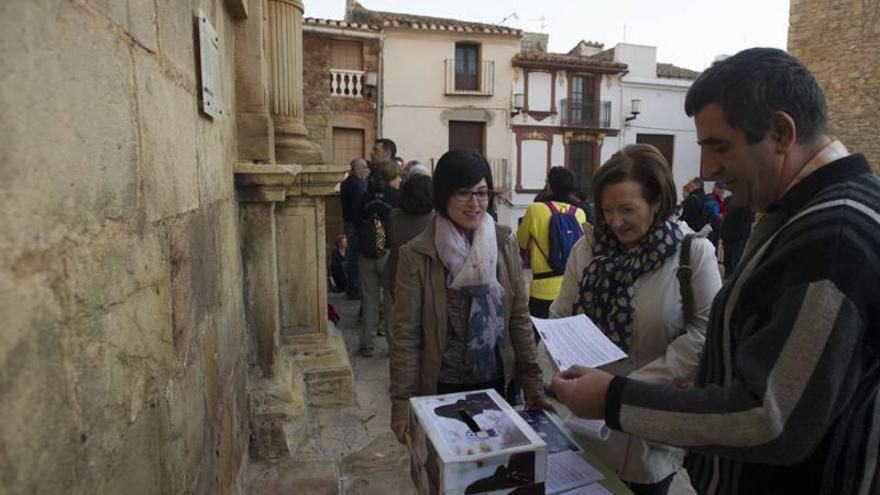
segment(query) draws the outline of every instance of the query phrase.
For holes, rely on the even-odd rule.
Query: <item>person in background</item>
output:
[[[705,193],[703,179],[696,177],[687,183],[682,190],[684,198],[680,207],[681,211],[679,219],[684,222],[695,232],[702,232],[707,233],[712,236],[711,228],[715,226],[720,219],[720,209],[719,205],[711,196]],[[716,240],[711,239],[714,245]]]
[[[348,247],[347,236],[343,234],[336,237],[334,248],[331,252],[330,259],[331,292],[345,292],[348,285],[348,280],[346,268]]]
[[[880,326],[880,184],[863,154],[850,154],[843,144],[828,134],[826,100],[815,78],[803,64],[785,51],[773,48],[750,48],[713,64],[688,88],[684,111],[694,118],[706,172],[726,182],[736,204],[745,205],[762,214],[752,233],[739,266],[717,294],[709,319],[706,342],[695,388],[687,389],[620,376],[585,367],[572,367],[552,380],[557,396],[578,416],[605,420],[610,428],[661,443],[688,447],[687,471],[697,493],[748,494],[809,494],[850,495],[877,492],[880,482],[877,453],[880,448],[880,348],[877,330]]]
[[[619,347],[628,354],[627,358],[601,368],[617,375],[683,387],[691,385],[695,378],[705,338],[705,331],[712,300],[722,284],[713,247],[705,237],[688,240],[689,274],[686,289],[689,299],[685,304],[679,276],[685,234],[694,234],[686,223],[671,220],[675,202],[675,187],[668,163],[655,147],[644,144],[627,145],[601,167],[594,178],[595,197],[599,208],[593,239],[583,237],[574,247],[568,261],[560,293],[549,309],[552,317],[561,317],[584,313]],[[658,445],[615,431],[607,441],[588,441],[591,449],[628,484],[635,494],[665,494],[676,472],[683,466],[684,450]]]
[[[532,272],[532,280],[529,293],[529,311],[532,316],[548,318],[550,305],[560,291],[563,272],[556,272],[551,268],[548,257],[551,248],[550,241],[550,223],[554,208],[559,211],[567,211],[570,206],[570,194],[575,190],[576,178],[571,171],[563,167],[552,167],[548,173],[546,186],[547,202],[530,204],[517,231],[517,241],[521,249],[530,248],[530,265]],[[575,216],[579,225],[583,225],[587,221],[584,210],[576,209]]]
[[[367,162],[361,158],[355,158],[350,163],[350,172],[340,186],[340,197],[344,228],[348,244],[346,267],[347,271],[346,276],[347,283],[346,290],[347,296],[351,299],[360,299],[360,289],[358,263],[358,234],[355,225],[355,220],[358,214],[358,209],[369,185],[367,179],[370,172]]]
[[[392,161],[397,152],[397,146],[393,140],[386,138],[381,138],[376,140],[370,154],[370,163],[369,165],[371,170],[377,164]]]
[[[434,216],[434,194],[432,178],[426,175],[414,174],[401,185],[400,206],[392,210],[388,225],[388,238],[390,255],[385,267],[385,287],[393,298],[400,247],[421,233]]]
[[[586,222],[592,225],[595,223],[595,217],[593,204],[588,198],[587,194],[582,189],[576,188],[569,195],[569,203],[578,207],[584,211],[586,218]]]
[[[377,257],[372,257],[370,246],[365,245],[370,241],[364,230],[371,221],[371,217],[375,215],[381,224],[382,236],[387,240],[386,228],[392,209],[399,205],[399,188],[401,182],[396,164],[392,160],[374,164],[371,176],[369,189],[361,204],[356,225],[360,236],[359,246],[361,250],[359,261],[359,269],[364,317],[360,339],[360,354],[365,357],[372,357],[374,353],[374,334],[388,335],[387,317],[390,313],[390,298],[385,297],[383,309],[385,316],[381,328],[379,309],[382,298],[382,283],[385,266],[389,256],[387,251]]]
[[[531,406],[553,410],[541,389],[541,370],[538,366],[521,265],[510,229],[495,223],[487,213],[492,197],[492,175],[487,162],[477,153],[454,150],[442,155],[434,174],[434,202],[437,213],[423,232],[400,248],[396,282],[390,362],[391,392],[391,428],[400,442],[405,443],[410,397],[492,388],[504,395],[506,386],[515,375],[522,379],[527,401]]]

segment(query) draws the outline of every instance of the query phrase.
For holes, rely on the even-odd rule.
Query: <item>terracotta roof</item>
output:
[[[316,18],[311,18],[309,17],[302,20],[305,25],[326,27],[342,29],[350,29],[366,31],[379,31],[380,27],[371,24],[355,22],[350,22],[343,20],[339,20]]]
[[[581,46],[586,46],[596,48],[600,50],[604,48],[604,44],[590,40],[592,41],[588,41],[581,39],[567,54],[573,55],[577,55],[579,52]]]
[[[657,77],[662,78],[666,78],[687,79],[694,80],[701,74],[698,72],[676,66],[672,64],[662,63],[657,63]]]
[[[349,21],[385,27],[403,27],[417,29],[440,31],[470,32],[477,33],[509,35],[518,37],[522,36],[522,30],[500,25],[472,22],[453,19],[398,13],[375,11],[365,8],[356,2],[349,14]]]
[[[538,51],[540,50],[529,50],[521,52],[514,56],[513,61],[513,65],[536,63],[550,65],[559,65],[598,69],[608,72],[621,72],[627,69],[627,65],[609,60],[605,60],[596,55],[584,57],[575,55]]]

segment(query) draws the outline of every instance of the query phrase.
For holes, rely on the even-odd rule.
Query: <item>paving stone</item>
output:
[[[341,464],[341,471],[345,477],[352,478],[363,476],[373,473],[392,471],[408,471],[408,454],[405,447],[397,441],[393,434],[389,431],[376,437],[368,444],[359,450],[345,457]]]

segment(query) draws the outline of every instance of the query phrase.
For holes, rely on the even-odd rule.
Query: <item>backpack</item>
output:
[[[544,255],[553,272],[537,274],[535,278],[547,278],[564,274],[566,264],[573,245],[583,236],[583,231],[576,217],[577,207],[570,204],[567,209],[559,210],[553,202],[545,202],[552,212],[549,223],[549,252]]]
[[[384,196],[381,192],[377,192],[367,201],[362,206],[362,223],[359,231],[358,246],[361,253],[365,258],[376,259],[380,258],[388,252],[387,229],[386,220],[390,213],[392,206],[384,200]]]

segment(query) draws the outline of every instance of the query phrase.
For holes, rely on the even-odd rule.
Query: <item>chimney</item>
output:
[[[347,21],[352,21],[352,12],[358,5],[359,7],[357,0],[346,0],[346,4],[345,15],[344,19]]]

